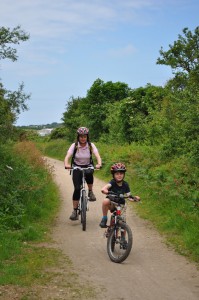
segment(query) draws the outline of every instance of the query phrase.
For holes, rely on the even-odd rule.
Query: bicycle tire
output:
[[[129,255],[131,251],[133,243],[133,234],[129,225],[124,222],[120,222],[112,229],[111,230],[107,240],[107,252],[110,259],[112,261],[116,263],[120,263],[124,261]]]
[[[84,189],[82,192],[81,207],[81,216],[82,230],[85,231],[86,231],[86,213],[87,205],[86,192]]]

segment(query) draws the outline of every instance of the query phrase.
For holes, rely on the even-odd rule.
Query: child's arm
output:
[[[105,185],[101,190],[102,193],[104,194],[108,194],[109,189],[111,188],[111,184],[109,183]]]

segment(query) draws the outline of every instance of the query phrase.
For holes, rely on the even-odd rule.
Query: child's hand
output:
[[[127,199],[129,199],[129,201],[135,202],[139,202],[140,201],[140,197],[138,196],[132,196],[134,197],[131,196]]]
[[[141,199],[139,196],[134,196],[134,201],[139,202]]]

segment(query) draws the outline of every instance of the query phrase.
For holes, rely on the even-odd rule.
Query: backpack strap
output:
[[[75,142],[75,145],[72,157],[71,162],[71,167],[72,169],[72,165],[74,164],[75,153],[76,154],[78,146],[78,142]]]
[[[90,164],[93,165],[94,165],[93,159],[92,156],[92,146],[90,141],[87,143],[89,144],[90,156]]]

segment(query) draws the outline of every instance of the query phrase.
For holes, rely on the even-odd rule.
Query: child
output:
[[[113,179],[107,184],[102,188],[101,192],[104,194],[108,194],[109,190],[119,195],[119,193],[130,197],[128,199],[131,201],[140,201],[140,197],[138,196],[132,196],[130,190],[128,183],[124,180],[126,169],[125,165],[122,163],[115,163],[115,164],[111,166],[111,172],[113,176]],[[114,204],[111,204],[110,200],[107,198],[105,198],[102,203],[102,210],[103,216],[101,221],[99,225],[102,228],[106,228],[108,210],[112,210],[114,208]]]

